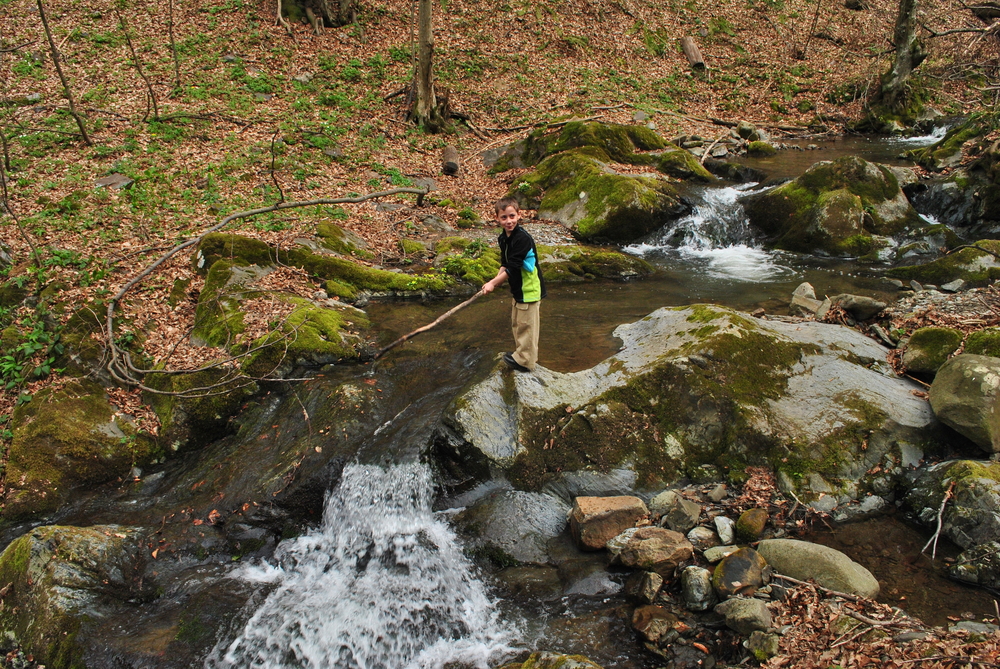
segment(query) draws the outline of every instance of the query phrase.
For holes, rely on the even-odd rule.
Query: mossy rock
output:
[[[422,254],[428,251],[428,246],[421,242],[405,238],[399,240],[400,251],[406,255]]]
[[[316,235],[320,240],[321,245],[327,249],[346,256],[354,256],[367,259],[373,257],[372,253],[367,250],[367,243],[360,237],[352,232],[332,223],[320,223],[316,229]]]
[[[941,527],[942,535],[966,550],[995,539],[1000,532],[1000,462],[985,460],[950,460],[924,469],[916,480],[911,483],[904,500],[919,521],[929,528],[937,527],[939,509],[944,508]],[[945,496],[950,490],[951,496],[946,505],[943,501]]]
[[[916,280],[921,283],[940,285],[959,279],[971,286],[985,286],[1000,277],[1000,258],[992,254],[1000,254],[1000,240],[980,240],[970,247],[958,250],[946,256],[925,264],[899,267],[890,269],[885,272],[886,276],[903,280]]]
[[[661,153],[650,154],[653,158],[653,164],[660,172],[679,179],[698,181],[708,183],[716,180],[714,176],[688,151],[672,145],[670,149]]]
[[[982,355],[996,357],[1000,357],[1000,328],[995,327],[991,327],[969,334],[966,340],[964,352],[970,354]]]
[[[963,146],[966,142],[986,134],[991,127],[982,117],[972,116],[964,122],[949,129],[943,138],[934,144],[929,146],[911,150],[906,152],[907,157],[926,169],[933,171],[939,171],[959,164],[963,157]]]
[[[523,208],[537,209],[540,217],[559,221],[568,227],[581,241],[606,240],[627,243],[653,231],[688,211],[689,206],[683,203],[674,187],[664,179],[654,176],[635,176],[618,174],[610,170],[605,163],[578,149],[553,155],[541,162],[533,172],[524,175],[514,184],[510,195],[518,199]]]
[[[27,296],[29,292],[26,288],[20,287],[16,284],[11,282],[0,285],[0,307],[5,308],[10,308],[15,307],[21,304]]]
[[[63,345],[63,353],[56,359],[56,366],[64,369],[69,376],[92,376],[106,382],[111,381],[106,369],[105,348],[103,344],[104,320],[106,306],[100,299],[77,309],[70,317],[60,332],[60,341]],[[118,322],[119,327],[123,324]]]
[[[769,516],[766,509],[760,508],[753,508],[743,512],[739,517],[736,523],[735,528],[736,535],[739,540],[745,543],[749,543],[758,540],[763,532],[769,519]]]
[[[846,156],[836,160],[817,163],[798,178],[769,191],[748,197],[744,204],[752,224],[772,238],[772,244],[777,248],[806,253],[820,252],[832,255],[865,255],[867,244],[859,246],[858,240],[875,235],[890,236],[925,227],[925,223],[909,203],[893,172],[884,166],[868,162],[855,156]]]
[[[206,274],[218,260],[226,259],[235,265],[250,265],[267,266],[275,264],[278,258],[278,250],[262,241],[234,234],[220,233],[210,233],[203,238],[194,254],[193,263],[196,269]]]
[[[544,245],[538,247],[543,274],[547,283],[576,282],[599,278],[619,280],[625,280],[647,276],[655,270],[648,262],[640,258],[611,249],[597,247],[575,246],[565,246],[553,247]]]
[[[653,131],[645,127],[575,121],[567,124],[557,133],[547,133],[542,130],[533,131],[525,140],[511,145],[492,168],[490,173],[498,173],[508,169],[530,167],[538,164],[546,158],[560,152],[587,147],[593,149],[605,159],[629,164],[637,152],[664,149],[669,144]]]
[[[54,512],[64,503],[73,489],[100,484],[126,475],[133,465],[143,466],[160,456],[160,451],[148,435],[137,434],[131,424],[116,418],[103,388],[93,381],[82,379],[69,382],[60,389],[46,389],[37,393],[31,401],[16,408],[12,415],[11,428],[13,432],[6,471],[7,492],[2,516],[12,521]]]
[[[753,141],[748,143],[746,151],[748,156],[755,157],[769,157],[777,154],[777,150],[774,146],[767,142],[761,141]]]
[[[159,441],[168,452],[187,450],[204,445],[226,434],[229,430],[229,420],[247,400],[257,392],[257,384],[248,377],[237,375],[220,367],[184,374],[150,373],[145,376],[144,384],[156,390],[175,393],[188,393],[191,397],[146,392],[144,399],[154,410],[161,422]],[[231,380],[224,386],[216,385]]]
[[[602,667],[582,655],[565,655],[547,652],[534,652],[525,661],[505,664],[498,669],[602,669]]]
[[[0,556],[0,583],[4,584],[4,606],[0,608],[0,627],[8,637],[4,643],[15,642],[40,665],[59,669],[81,669],[86,666],[84,660],[89,628],[102,618],[108,604],[118,605],[152,598],[155,585],[151,579],[144,577],[145,555],[145,532],[139,528],[106,525],[90,527],[47,526],[35,528],[11,542]]]
[[[910,338],[903,356],[903,365],[912,373],[933,375],[962,344],[963,334],[960,330],[944,327],[926,327],[915,330]]]

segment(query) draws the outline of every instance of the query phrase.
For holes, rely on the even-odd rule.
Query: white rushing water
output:
[[[701,202],[695,205],[692,212],[656,233],[644,242],[624,247],[624,251],[641,256],[651,256],[671,252],[699,266],[709,278],[762,282],[786,279],[796,272],[779,263],[777,254],[757,247],[754,243],[751,226],[739,199],[757,184],[744,184],[736,187],[708,188],[701,193]]]
[[[510,652],[511,632],[504,628],[496,608],[448,525],[431,510],[433,490],[430,469],[422,464],[405,464],[387,468],[357,465],[346,466],[340,483],[327,500],[322,527],[310,534],[281,544],[271,563],[241,569],[237,576],[255,582],[273,585],[273,589],[228,648],[218,648],[205,667],[287,669],[431,669],[454,663],[478,667],[497,666]]]
[[[931,145],[943,139],[950,126],[936,126],[929,134],[916,136],[892,138],[887,141],[890,143],[915,148]]]

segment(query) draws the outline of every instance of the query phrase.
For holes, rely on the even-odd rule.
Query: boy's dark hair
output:
[[[516,211],[520,211],[518,203],[516,199],[512,197],[506,197],[499,200],[495,203],[495,213],[499,214],[507,208],[512,206]]]

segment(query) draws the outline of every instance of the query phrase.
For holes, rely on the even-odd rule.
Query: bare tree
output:
[[[418,54],[413,85],[413,104],[409,114],[410,120],[422,126],[430,132],[438,132],[444,129],[445,123],[449,115],[447,109],[447,95],[442,95],[440,99],[435,89],[433,73],[433,56],[434,48],[432,24],[432,0],[419,0],[418,21]]]
[[[895,47],[895,54],[892,68],[882,76],[880,87],[876,94],[876,102],[892,110],[905,108],[913,98],[909,81],[913,71],[923,62],[927,54],[917,34],[918,25],[917,16],[920,0],[900,0],[895,25],[893,42]]]
[[[85,144],[89,146],[93,144],[88,134],[84,123],[75,106],[74,100],[70,86],[61,66],[58,50],[49,27],[42,0],[36,0],[39,13],[47,39],[49,43],[51,56],[61,82],[63,87],[64,93],[68,101],[69,112],[76,121]]]

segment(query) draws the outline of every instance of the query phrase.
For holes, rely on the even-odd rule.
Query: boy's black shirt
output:
[[[541,299],[546,296],[545,282],[542,276],[537,249],[534,241],[530,234],[518,223],[509,236],[503,231],[499,234],[498,243],[500,254],[500,265],[507,269],[507,280],[510,286],[511,292],[516,302],[523,303],[523,297],[521,268],[530,251],[534,252],[535,261],[541,288]]]

